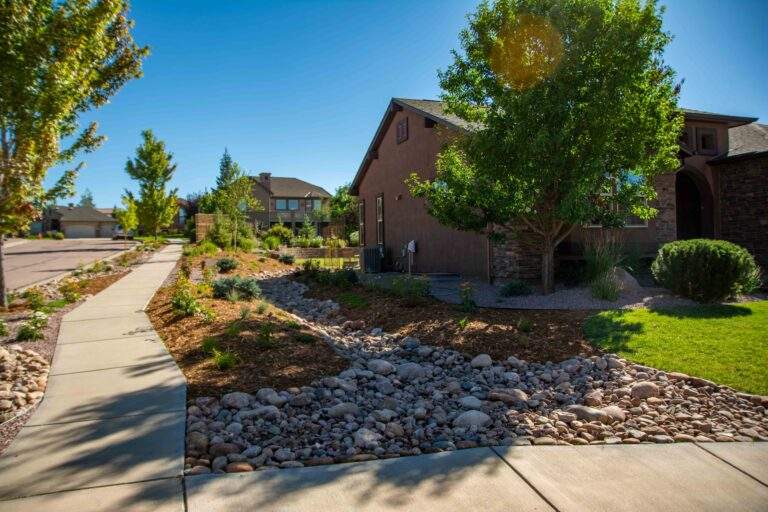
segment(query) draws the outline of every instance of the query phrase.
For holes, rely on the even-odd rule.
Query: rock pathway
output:
[[[263,291],[270,300],[295,314],[324,335],[327,342],[350,361],[350,368],[336,376],[321,379],[308,386],[283,390],[262,389],[253,395],[237,392],[220,397],[201,397],[188,407],[186,469],[189,474],[241,472],[267,467],[287,468],[423,454],[483,446],[571,444],[637,444],[642,443],[768,441],[768,398],[744,394],[702,379],[633,364],[612,355],[573,358],[557,363],[531,363],[511,357],[497,362],[485,353],[470,359],[453,350],[424,345],[414,338],[393,336],[376,329],[364,333],[357,324],[338,318],[336,303],[304,298],[305,286],[288,278],[264,280]]]

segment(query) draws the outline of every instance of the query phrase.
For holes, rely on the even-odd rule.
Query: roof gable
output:
[[[304,197],[313,197],[330,198],[331,194],[321,187],[297,178],[289,177],[276,177],[272,176],[269,180],[269,191],[272,196],[301,198]],[[252,176],[251,179],[266,189],[266,188],[259,180],[259,176]]]
[[[102,222],[118,222],[113,217],[94,208],[89,206],[54,206],[54,212],[59,216],[61,221],[79,221]]]

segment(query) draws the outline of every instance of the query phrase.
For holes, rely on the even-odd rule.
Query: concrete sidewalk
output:
[[[126,510],[179,511],[184,509],[181,476],[183,471],[186,386],[183,376],[152,327],[143,309],[176,264],[181,252],[181,246],[171,244],[122,279],[63,317],[45,397],[33,416],[0,460],[0,510]]]

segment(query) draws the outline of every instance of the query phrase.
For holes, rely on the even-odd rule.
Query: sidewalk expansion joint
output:
[[[52,422],[32,425],[26,424],[21,429],[32,428],[38,428],[59,425],[63,425],[77,423],[88,423],[114,420],[122,418],[145,416],[152,416],[163,415],[178,412],[186,413],[186,408],[182,408],[178,409],[169,409],[161,412],[137,413],[130,413],[119,415],[85,419],[81,419],[69,421]]]
[[[763,486],[768,488],[768,484],[767,484],[751,474],[714,453],[706,449],[704,445],[699,443],[692,443],[694,444],[708,454],[730,466],[738,471],[743,474],[754,480]]]
[[[87,373],[92,373],[101,371],[125,368],[142,367],[142,366],[151,367],[157,366],[160,363],[168,364],[170,363],[176,363],[169,354],[165,361],[159,361],[148,363],[141,363],[122,365],[76,371],[59,373],[50,373],[48,377],[59,376],[63,376]]]
[[[51,491],[8,498],[4,498],[0,497],[0,502],[11,502],[16,500],[20,500],[33,497],[80,491],[129,485],[167,480],[171,480],[182,479],[182,476],[170,476],[166,477],[162,477],[132,481],[90,486],[71,488]]]
[[[557,512],[562,512],[540,491],[519,471],[508,461],[499,453],[492,447],[488,448],[498,457],[519,477],[546,503],[551,507],[551,509]]]

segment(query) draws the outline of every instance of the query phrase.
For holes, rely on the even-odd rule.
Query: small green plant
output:
[[[517,323],[517,328],[520,332],[529,333],[533,331],[534,325],[532,321],[526,318],[521,318]]]
[[[202,305],[200,315],[202,319],[205,324],[211,324],[216,320],[217,316],[214,310],[209,307],[203,306]]]
[[[261,296],[261,291],[257,279],[253,278],[245,278],[238,276],[233,276],[219,279],[213,282],[213,296],[217,298],[230,298],[230,294],[233,290],[237,292],[237,300],[244,299],[249,300]]]
[[[17,333],[16,339],[19,341],[43,339],[43,329],[47,326],[48,320],[48,315],[41,311],[35,311],[26,322],[23,323]]]
[[[228,290],[226,293],[226,299],[230,302],[237,302],[242,299],[241,298],[241,293],[236,289],[235,288]]]
[[[232,271],[236,269],[239,265],[238,261],[233,258],[226,257],[228,258],[222,258],[216,261],[216,265],[220,273],[227,273]]]
[[[305,344],[309,344],[314,343],[317,339],[312,335],[307,333],[299,332],[294,335],[294,340],[300,343]]]
[[[499,292],[499,294],[503,297],[522,296],[531,294],[531,287],[525,282],[518,279],[514,279],[503,285]]]
[[[45,305],[46,301],[46,297],[41,289],[37,287],[31,287],[23,292],[22,296],[26,301],[28,305],[33,311],[37,311],[42,309]]]
[[[206,266],[203,270],[203,282],[211,286],[213,285],[214,279],[216,274],[213,268],[207,267]]]
[[[197,315],[202,312],[202,307],[195,296],[192,285],[189,280],[182,276],[180,276],[175,285],[174,291],[171,298],[171,307],[175,314],[179,316],[185,317]]]
[[[369,305],[368,301],[364,298],[357,294],[353,292],[345,292],[337,295],[337,301],[341,304],[351,309],[360,309],[368,307]]]
[[[620,286],[614,276],[613,272],[610,271],[594,279],[590,283],[590,289],[592,296],[599,299],[613,302],[619,298]]]
[[[243,322],[248,320],[251,317],[252,313],[252,309],[248,306],[242,306],[240,310],[239,316],[239,320]]]
[[[224,332],[225,336],[230,337],[235,337],[239,336],[243,329],[242,323],[238,320],[232,322],[225,328]]]
[[[6,320],[0,319],[0,336],[6,336],[9,334],[9,330],[5,321]]]
[[[59,291],[66,302],[71,303],[77,302],[81,297],[81,292],[80,294],[81,287],[78,281],[71,279],[67,279],[62,281],[58,288]]]
[[[273,226],[266,232],[267,238],[272,237],[277,238],[278,242],[278,246],[281,243],[286,244],[290,241],[293,236],[292,230],[281,223]]]
[[[301,324],[298,322],[294,320],[288,320],[285,325],[287,328],[297,330],[301,328]]]
[[[262,241],[262,245],[265,249],[270,250],[274,250],[278,249],[281,243],[281,238],[274,236],[266,236]]]
[[[213,361],[218,370],[225,370],[233,368],[237,363],[238,359],[236,354],[230,351],[225,351],[215,350],[213,353]]]
[[[422,303],[429,295],[430,291],[430,283],[428,279],[423,277],[405,276],[401,276],[396,278],[392,281],[391,288],[392,293],[401,298],[406,306],[412,307]]]
[[[263,315],[268,310],[268,306],[266,302],[262,301],[258,305],[257,309],[257,313]]]
[[[463,317],[457,321],[458,326],[461,331],[465,330],[469,324],[469,318],[467,317]]]
[[[220,345],[217,339],[211,336],[203,338],[201,344],[201,348],[203,352],[209,355],[213,355],[214,352],[220,350]]]
[[[193,245],[188,245],[184,247],[183,252],[184,256],[194,257],[198,256],[207,255],[213,255],[219,252],[219,249],[217,245],[211,241],[206,239],[197,244]]]
[[[293,265],[295,261],[295,259],[293,255],[287,254],[283,254],[277,259],[282,263],[283,263],[287,265]]]
[[[274,326],[270,323],[265,323],[260,326],[257,338],[258,345],[264,348],[272,348],[276,346],[276,341],[274,338]]]
[[[49,301],[43,306],[42,311],[43,311],[49,314],[53,312],[66,306],[69,302],[64,298],[59,298],[61,299],[57,299]]]
[[[474,287],[472,283],[468,281],[463,281],[459,286],[459,293],[461,309],[464,311],[469,312],[474,311],[476,307],[476,304],[474,300]]]

